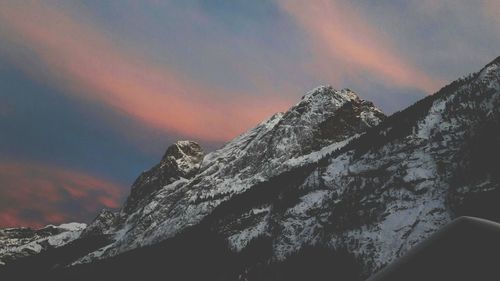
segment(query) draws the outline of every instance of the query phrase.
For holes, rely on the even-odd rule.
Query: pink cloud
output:
[[[43,226],[44,225],[39,222],[31,219],[27,219],[20,217],[19,212],[17,209],[3,209],[0,213],[0,227],[11,227],[26,226],[30,226],[38,228]]]
[[[55,224],[65,222],[87,220],[99,210],[103,208],[118,208],[126,192],[123,188],[111,182],[77,171],[51,166],[45,164],[0,162],[0,227],[32,226],[37,227],[51,223]]]
[[[0,23],[8,32],[8,39],[17,45],[32,50],[38,57],[39,68],[32,64],[26,69],[35,76],[54,81],[69,94],[95,102],[104,103],[115,110],[141,121],[148,126],[190,137],[195,137],[211,141],[228,140],[275,112],[287,108],[291,101],[269,96],[264,98],[243,93],[227,93],[209,86],[197,83],[167,66],[154,63],[140,55],[115,42],[108,36],[90,23],[76,20],[66,11],[53,7],[46,7],[40,2],[26,2],[22,4],[10,2],[0,4]]]
[[[494,23],[495,23],[499,30],[500,30],[500,2],[496,0],[483,0],[482,3],[482,9],[486,16],[488,18]]]
[[[367,74],[383,81],[389,85],[399,87],[406,87],[419,89],[428,93],[432,93],[444,84],[442,80],[427,75],[398,53],[397,49],[384,34],[364,18],[360,12],[348,1],[338,0],[324,0],[312,1],[287,0],[278,2],[282,9],[288,13],[309,36],[311,40],[310,44],[315,51],[316,63],[321,66],[318,70],[321,76],[325,74],[332,78],[338,80],[342,78],[346,73],[352,77],[361,77]]]

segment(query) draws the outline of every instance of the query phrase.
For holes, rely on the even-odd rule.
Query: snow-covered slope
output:
[[[68,223],[56,226],[52,225],[36,230],[29,228],[14,228],[0,229],[0,266],[4,265],[10,261],[34,255],[49,249],[61,247],[78,238],[83,230],[85,229],[86,225],[81,223]]]

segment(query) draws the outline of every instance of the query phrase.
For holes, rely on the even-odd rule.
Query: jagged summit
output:
[[[154,192],[166,185],[176,181],[182,178],[187,179],[193,176],[199,169],[204,156],[203,150],[198,143],[191,141],[179,141],[168,147],[159,164],[154,167],[150,170],[143,173],[133,184],[130,195],[127,199],[123,209],[124,213],[129,214],[136,210],[141,203],[146,202]]]
[[[317,99],[326,98],[332,98],[348,100],[360,99],[356,93],[347,88],[340,90],[336,90],[330,85],[321,85],[311,90],[304,95],[299,103],[305,101],[309,101]]]
[[[191,174],[195,173],[199,166],[204,156],[204,152],[202,148],[197,142],[184,140],[182,141],[178,141],[169,147],[162,158],[161,163],[164,163],[175,162],[180,176],[188,178]]]

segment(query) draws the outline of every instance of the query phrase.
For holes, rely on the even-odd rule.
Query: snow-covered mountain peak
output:
[[[321,103],[331,99],[337,100],[338,102],[342,102],[356,100],[360,99],[357,94],[350,90],[346,88],[347,89],[338,90],[329,85],[322,85],[311,90],[304,95],[301,100],[297,105],[297,106],[304,103]]]
[[[259,125],[236,138],[220,149],[207,155],[203,161],[202,171],[206,170],[215,163],[227,165],[226,169],[233,169],[241,166],[236,163],[246,163],[244,174],[254,174],[256,170],[266,171],[265,167],[270,165],[283,166],[285,161],[299,156],[303,156],[318,150],[326,145],[344,141],[369,127],[375,126],[386,116],[370,102],[362,100],[353,92],[347,89],[338,91],[329,86],[321,86],[310,91],[294,106],[285,112],[276,114]],[[277,164],[270,164],[275,160]]]
[[[213,208],[226,201],[281,173],[285,172],[295,167],[319,160],[330,152],[343,146],[352,138],[364,132],[366,128],[375,126],[386,117],[372,103],[361,100],[357,95],[348,90],[335,91],[332,87],[324,86],[311,91],[297,104],[284,113],[278,113],[247,132],[239,136],[219,149],[205,156],[200,166],[201,147],[191,142],[178,142],[170,147],[160,163],[149,171],[142,174],[133,185],[131,194],[121,215],[123,223],[118,226],[116,242],[100,256],[111,256],[124,251],[163,240],[196,223],[211,212]],[[185,163],[195,163],[194,173],[184,176],[180,168]]]
[[[162,162],[175,162],[179,171],[182,176],[188,176],[194,172],[198,169],[201,162],[203,160],[204,154],[202,147],[198,143],[191,141],[178,141],[172,145],[168,148],[165,154],[162,158]]]
[[[153,194],[164,186],[172,183],[182,178],[187,179],[193,177],[198,171],[204,157],[204,152],[200,145],[192,141],[179,141],[167,148],[167,149],[159,164],[158,164],[148,171],[142,173],[132,186],[131,194],[127,199],[122,212],[126,213],[121,217],[126,217],[126,214],[130,214],[140,208],[142,203],[147,202]]]

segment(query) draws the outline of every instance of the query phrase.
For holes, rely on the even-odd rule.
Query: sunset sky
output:
[[[181,138],[199,141],[207,151],[213,150],[276,112],[285,110],[296,102],[307,90],[327,83],[335,88],[351,88],[363,98],[372,101],[387,114],[400,110],[455,79],[477,70],[500,54],[500,0],[410,0],[406,1],[318,0],[264,0],[260,1],[226,0],[197,1],[149,0],[26,1],[6,0],[0,2],[0,226],[38,226],[75,220],[89,222],[101,208],[118,208],[128,193],[133,180],[143,171],[157,163],[168,145]]]

